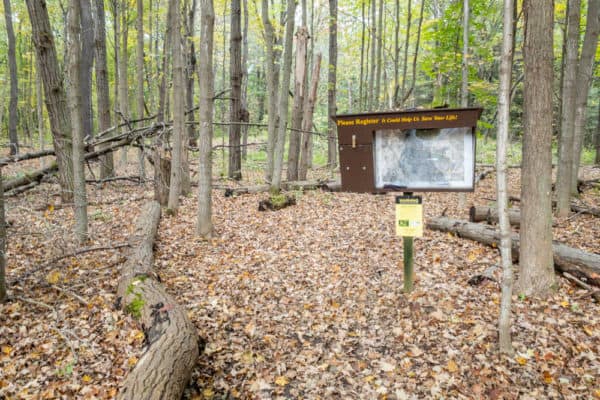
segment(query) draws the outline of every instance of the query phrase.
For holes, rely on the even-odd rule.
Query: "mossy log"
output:
[[[555,269],[561,272],[566,272],[586,282],[600,287],[600,255],[573,248],[558,242],[553,242],[553,254]],[[427,220],[426,227],[429,229],[453,233],[458,236],[472,240],[495,247],[499,246],[500,238],[499,231],[488,225],[452,219],[445,217],[439,217]],[[517,261],[519,252],[519,237],[516,233],[511,236],[513,260]]]
[[[192,369],[199,355],[199,337],[184,308],[177,304],[173,297],[168,294],[152,269],[154,261],[153,248],[161,213],[159,203],[154,201],[144,206],[137,221],[135,231],[130,239],[132,247],[127,260],[122,269],[117,291],[119,305],[137,319],[145,335],[145,351],[134,368],[126,377],[120,389],[118,399],[180,399],[184,389],[189,381]]]

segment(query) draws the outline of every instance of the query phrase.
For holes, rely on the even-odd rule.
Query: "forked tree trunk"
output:
[[[304,110],[304,114],[302,122],[302,129],[304,132],[302,138],[300,157],[298,176],[299,180],[303,181],[307,179],[307,173],[308,169],[311,164],[311,148],[313,140],[313,135],[308,132],[312,131],[313,119],[314,111],[316,100],[319,78],[322,54],[318,52],[312,74],[311,88],[308,96],[308,100]]]
[[[213,109],[214,84],[213,71],[213,51],[214,15],[213,0],[201,0],[200,62],[198,66],[200,101],[199,113],[201,122],[199,128],[199,160],[198,173],[199,177],[198,204],[198,211],[196,231],[199,236],[209,238],[212,234],[212,193],[211,189],[212,165]]]
[[[71,202],[73,198],[73,178],[70,117],[67,108],[66,96],[63,83],[63,77],[58,63],[52,30],[49,20],[48,12],[45,0],[27,0],[26,2],[32,28],[32,37],[39,62],[44,89],[45,98],[53,139],[53,144],[57,157],[59,168],[59,179],[61,187],[61,197],[64,202]]]
[[[132,314],[144,331],[147,349],[134,368],[126,377],[118,395],[118,399],[180,399],[191,376],[191,372],[199,353],[199,340],[197,332],[190,320],[185,309],[176,303],[175,299],[166,292],[162,284],[155,280],[152,268],[154,260],[153,247],[160,218],[160,205],[156,202],[149,202],[143,208],[137,221],[135,231],[130,240],[132,247],[128,258],[123,267],[117,291],[119,301],[124,310]]]
[[[293,110],[291,120],[292,121],[288,151],[288,158],[287,181],[293,181],[298,180],[298,165],[300,149],[300,145],[303,133],[301,131],[303,114],[302,109],[304,102],[305,91],[306,57],[308,34],[307,27],[303,26],[297,30],[296,37],[296,53],[294,83],[294,93]]]

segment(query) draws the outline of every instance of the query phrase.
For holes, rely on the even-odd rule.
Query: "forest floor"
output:
[[[194,236],[196,196],[185,197],[177,217],[163,215],[156,250],[156,269],[168,289],[186,309],[206,344],[184,397],[194,399],[272,398],[441,399],[600,399],[600,306],[585,292],[559,276],[557,292],[543,300],[513,295],[513,338],[516,354],[510,357],[497,352],[497,325],[501,287],[493,280],[470,286],[469,279],[500,262],[497,250],[450,234],[426,230],[423,238],[415,240],[415,290],[408,295],[402,292],[402,245],[394,230],[394,196],[311,191],[296,193],[298,204],[276,212],[258,212],[257,207],[264,193],[225,198],[222,191],[214,191],[215,238],[207,242]],[[113,308],[119,268],[127,252],[125,245],[141,206],[153,196],[151,183],[140,185],[126,181],[88,185],[91,241],[86,247],[107,248],[69,257],[78,250],[71,233],[73,218],[71,207],[61,207],[56,185],[47,183],[7,201],[7,217],[10,224],[7,275],[11,300],[0,306],[0,399],[113,398],[122,380],[143,353],[143,334],[130,316]],[[575,214],[555,222],[554,239],[588,251],[600,253],[600,221],[588,215]],[[425,218],[443,215],[467,219],[468,209],[457,209],[457,193],[423,193]],[[495,197],[494,174],[479,183],[475,192],[467,195],[467,204],[492,205]],[[600,208],[600,191],[589,188],[581,197],[585,203]],[[510,169],[511,194],[519,197],[519,169]],[[583,178],[600,178],[600,168],[586,167]],[[14,173],[9,166],[3,174]]]

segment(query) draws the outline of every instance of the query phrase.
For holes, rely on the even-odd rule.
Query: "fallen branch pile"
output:
[[[180,399],[191,375],[192,368],[195,364],[199,354],[199,337],[184,308],[177,304],[173,297],[168,294],[152,270],[154,261],[153,246],[158,227],[161,212],[159,203],[152,201],[144,206],[137,221],[135,231],[130,240],[132,247],[129,257],[123,267],[117,291],[118,301],[123,309],[132,314],[138,321],[145,335],[146,351],[124,381],[118,399]]]

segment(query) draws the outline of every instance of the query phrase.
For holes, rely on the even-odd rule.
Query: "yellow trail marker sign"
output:
[[[396,232],[397,236],[406,237],[423,237],[423,210],[422,199],[420,196],[406,195],[396,196]]]

